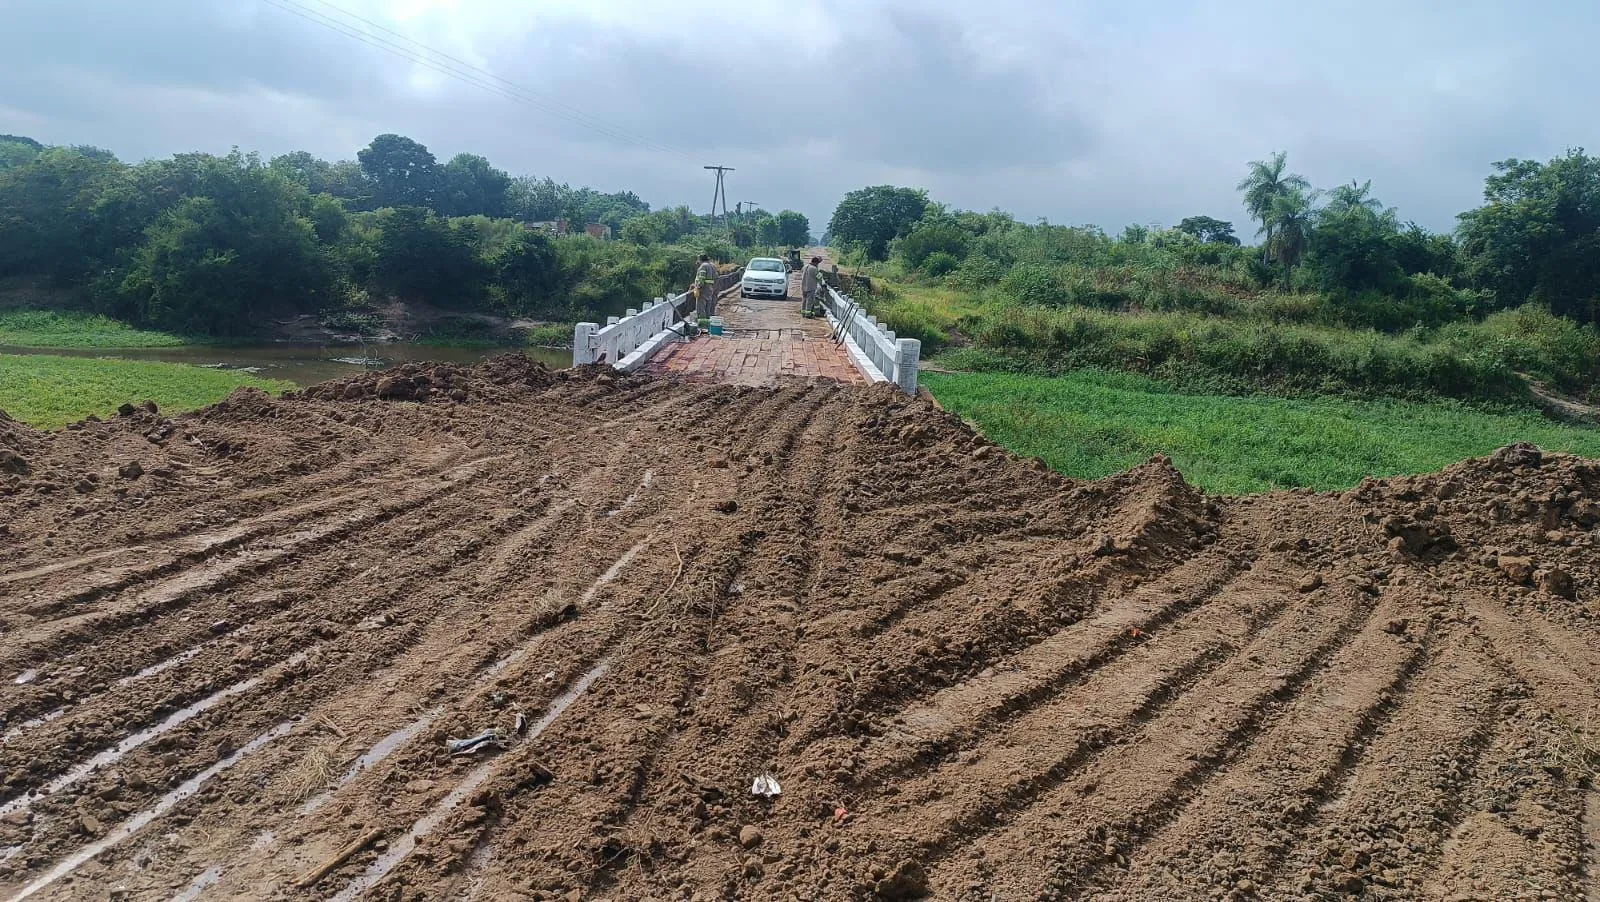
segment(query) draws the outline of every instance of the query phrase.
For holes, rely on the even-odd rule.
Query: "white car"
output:
[[[785,262],[778,258],[754,258],[747,264],[741,280],[741,298],[766,297],[785,298],[788,294],[788,271]]]

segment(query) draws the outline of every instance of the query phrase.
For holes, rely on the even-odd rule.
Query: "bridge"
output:
[[[680,376],[692,380],[751,385],[770,385],[782,377],[831,380],[849,384],[892,383],[908,394],[916,394],[921,342],[897,336],[851,296],[830,285],[826,290],[823,319],[806,319],[800,315],[799,273],[791,273],[788,294],[784,299],[747,299],[738,297],[742,268],[720,276],[716,287],[724,334],[689,336],[683,324],[694,314],[694,297],[689,291],[657,299],[604,323],[580,323],[574,328],[573,365],[608,364],[621,371]]]

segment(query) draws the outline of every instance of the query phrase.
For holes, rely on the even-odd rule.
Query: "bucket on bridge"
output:
[[[714,336],[719,336],[723,334],[723,320],[721,316],[711,316],[709,319],[709,333]]]

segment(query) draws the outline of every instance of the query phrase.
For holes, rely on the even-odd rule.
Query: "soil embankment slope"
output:
[[[331,383],[279,400],[254,391],[182,418],[145,410],[45,435],[0,419],[0,892],[51,898],[841,899],[1210,898],[1581,898],[1595,887],[1592,717],[1600,705],[1599,463],[1516,448],[1433,475],[1370,482],[1350,492],[1208,499],[1161,459],[1105,481],[1073,482],[993,446],[947,415],[888,390],[794,383],[764,390],[549,370],[504,357],[472,368],[419,368]],[[773,800],[751,795],[763,773],[783,787]],[[498,735],[454,756],[448,741]]]

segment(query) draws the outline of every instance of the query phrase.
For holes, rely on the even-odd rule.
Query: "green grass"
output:
[[[534,347],[544,347],[567,348],[572,346],[574,338],[574,325],[570,323],[545,323],[528,330],[524,344]]]
[[[181,346],[188,343],[184,338],[169,333],[139,330],[121,322],[103,316],[71,311],[47,310],[0,310],[0,345],[39,348],[140,348]]]
[[[944,406],[977,424],[988,437],[1020,454],[1038,456],[1059,471],[1078,478],[1097,478],[1129,468],[1160,452],[1169,455],[1188,481],[1215,493],[1240,494],[1286,487],[1347,488],[1367,477],[1432,471],[1520,439],[1546,448],[1600,458],[1600,429],[1557,424],[1530,412],[1494,413],[1454,402],[1362,401],[1327,398],[1295,399],[1182,394],[1152,379],[1130,374],[1086,370],[1055,377],[982,373],[922,374],[922,382]]]
[[[104,417],[113,413],[121,403],[152,400],[166,413],[190,410],[216,402],[240,386],[252,386],[275,392],[296,387],[286,381],[262,379],[243,373],[173,363],[36,355],[0,355],[0,407],[14,418],[40,428],[57,428],[92,414]]]

